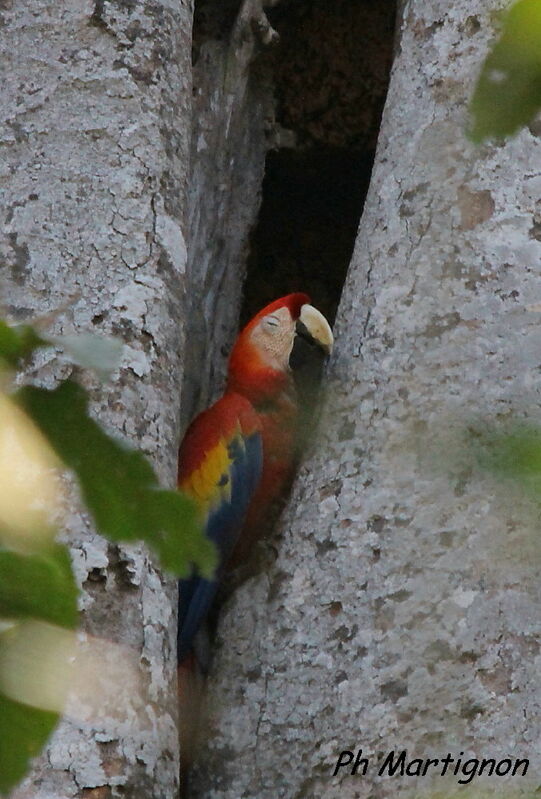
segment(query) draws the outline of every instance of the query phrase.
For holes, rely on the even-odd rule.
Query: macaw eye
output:
[[[271,329],[271,330],[276,328],[279,327],[279,321],[276,317],[272,316],[271,316],[264,318],[264,322],[267,329]]]

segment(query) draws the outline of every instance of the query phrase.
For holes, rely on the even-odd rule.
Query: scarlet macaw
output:
[[[295,293],[281,298],[265,307],[247,324],[238,337],[231,353],[225,393],[216,403],[196,417],[187,430],[179,451],[178,486],[195,499],[201,510],[207,535],[218,547],[219,563],[214,580],[196,576],[180,581],[179,605],[178,659],[181,664],[191,654],[194,638],[208,613],[225,570],[247,557],[271,506],[285,489],[292,476],[301,440],[300,424],[304,410],[304,390],[314,373],[305,366],[311,359],[317,368],[332,349],[333,337],[327,319],[310,304],[307,294]]]

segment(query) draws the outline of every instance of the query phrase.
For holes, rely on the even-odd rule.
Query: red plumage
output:
[[[293,377],[290,369],[280,370],[271,368],[262,363],[261,356],[250,340],[250,333],[262,318],[284,307],[288,308],[293,320],[298,320],[303,305],[311,303],[309,296],[303,293],[295,293],[275,301],[261,310],[244,328],[236,341],[229,360],[227,391],[238,391],[250,401],[258,416],[263,441],[263,467],[260,481],[248,509],[246,520],[229,566],[235,568],[242,564],[249,555],[263,528],[268,525],[267,517],[269,509],[283,493],[291,478],[295,466],[297,450],[296,434],[299,411]]]
[[[292,477],[298,454],[300,409],[291,358],[297,340],[301,337],[313,347],[321,346],[326,355],[331,350],[332,334],[324,317],[310,305],[310,298],[305,293],[294,293],[281,298],[266,306],[246,325],[237,338],[229,360],[227,385],[223,397],[196,418],[189,427],[179,451],[178,486],[194,497],[201,507],[207,534],[218,546],[220,561],[216,580],[210,581],[195,576],[181,583],[179,654],[185,657],[195,630],[207,613],[218,583],[225,571],[240,566],[246,561],[255,542],[267,525],[270,508],[283,493]],[[314,326],[314,338],[305,324]],[[317,340],[322,332],[324,341]]]
[[[178,476],[177,480],[179,487],[185,483],[193,472],[200,468],[209,451],[217,445],[220,439],[229,440],[239,425],[244,435],[251,435],[259,430],[259,420],[250,402],[237,393],[227,391],[222,399],[206,410],[200,413],[188,428],[179,449],[178,462]]]
[[[305,293],[295,293],[277,300],[269,304],[251,319],[238,336],[230,356],[228,367],[227,391],[235,391],[246,397],[256,407],[277,395],[291,382],[291,375],[285,370],[272,369],[262,361],[261,353],[250,339],[250,334],[261,320],[276,311],[286,307],[289,311],[292,320],[297,320],[300,316],[302,305],[310,303],[310,298]]]

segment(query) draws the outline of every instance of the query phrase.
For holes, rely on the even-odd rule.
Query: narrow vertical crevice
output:
[[[263,198],[257,225],[252,234],[244,291],[244,300],[241,323],[247,321],[259,308],[279,295],[295,291],[304,291],[310,294],[313,301],[329,320],[334,320],[341,291],[351,256],[372,166],[372,153],[319,145],[304,149],[284,148],[268,152],[263,189]]]
[[[259,308],[278,294],[296,290],[308,291],[317,306],[332,320],[335,314],[351,256],[370,177],[382,110],[386,94],[392,56],[396,3],[392,0],[284,0],[266,13],[280,36],[279,45],[271,55],[275,106],[274,143],[267,156],[260,214],[252,235],[245,282],[241,321],[245,321]]]
[[[195,0],[193,36],[193,129],[191,157],[189,271],[191,313],[183,407],[184,421],[215,398],[223,386],[227,357],[240,319],[241,324],[266,303],[289,291],[304,290],[328,317],[333,320],[350,259],[369,181],[391,64],[396,0]],[[263,19],[277,34],[270,45],[257,33]]]

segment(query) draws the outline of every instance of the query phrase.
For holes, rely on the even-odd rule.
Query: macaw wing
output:
[[[239,536],[249,503],[260,480],[263,459],[262,442],[258,417],[249,401],[237,394],[229,393],[198,416],[189,427],[180,448],[178,482],[179,487],[195,499],[203,516],[206,534],[218,548],[218,566],[215,579],[209,580],[195,575],[179,582],[179,609],[178,658],[181,662],[190,652],[194,638],[210,609],[218,587],[222,572]]]

